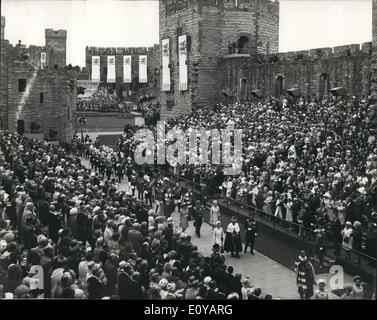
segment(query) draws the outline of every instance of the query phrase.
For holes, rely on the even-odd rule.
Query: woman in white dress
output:
[[[216,244],[218,244],[222,249],[224,237],[224,232],[222,227],[220,221],[217,221],[216,225],[213,230],[213,245]]]
[[[215,226],[218,221],[220,221],[220,207],[218,205],[218,201],[216,200],[214,200],[210,210],[210,224],[213,226]]]
[[[350,253],[352,249],[353,245],[353,232],[352,223],[349,221],[347,221],[345,225],[345,227],[342,232],[342,246],[346,253],[346,259],[350,260]]]

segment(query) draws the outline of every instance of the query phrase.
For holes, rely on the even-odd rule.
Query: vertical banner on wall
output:
[[[178,37],[179,57],[179,90],[184,91],[188,89],[188,80],[187,59],[187,44],[186,35],[182,35]]]
[[[139,58],[139,83],[147,83],[147,55],[140,55]]]
[[[126,83],[131,83],[132,81],[131,72],[131,68],[132,56],[130,55],[127,55],[123,56],[123,82]]]
[[[107,56],[107,83],[115,83],[115,56]]]
[[[91,80],[94,81],[99,82],[100,80],[100,56],[92,56],[92,65]]]
[[[170,46],[169,39],[163,39],[162,42],[162,69],[163,67],[162,74],[162,91],[170,91],[170,80],[171,82],[170,75],[170,66],[169,68],[170,60]]]
[[[41,52],[41,67],[43,70],[46,66],[47,65],[46,52]]]

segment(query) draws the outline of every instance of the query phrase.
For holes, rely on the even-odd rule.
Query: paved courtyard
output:
[[[242,254],[240,259],[234,258],[226,253],[226,264],[234,267],[235,273],[240,273],[244,276],[249,276],[255,288],[262,288],[262,295],[267,294],[271,294],[274,298],[287,299],[299,299],[295,279],[295,273],[290,269],[284,266],[279,263],[255,250],[255,255],[248,254]],[[192,220],[185,232],[192,237],[192,241],[198,248],[202,254],[210,255],[212,251],[212,226],[204,222],[201,231],[201,238],[197,238]],[[328,284],[332,274],[326,273],[316,275],[317,279],[322,278],[326,279]],[[178,212],[172,214],[175,228],[179,227],[179,221]],[[127,181],[123,181],[120,185],[121,190],[130,191],[130,187]],[[352,277],[345,273],[345,282],[352,282]],[[338,296],[330,292],[330,299],[338,299]],[[89,167],[88,161],[83,159],[83,164]]]

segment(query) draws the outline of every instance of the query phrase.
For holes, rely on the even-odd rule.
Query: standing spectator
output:
[[[350,260],[353,241],[353,234],[352,223],[349,221],[347,221],[345,227],[342,232],[342,238],[343,236],[342,242],[342,246],[345,251],[345,258],[348,260]]]
[[[240,258],[239,252],[242,252],[242,245],[240,235],[240,228],[238,223],[236,217],[233,216],[231,221],[228,225],[226,232],[226,235],[224,243],[224,250],[227,252],[231,252],[232,257],[235,257]]]
[[[342,228],[341,223],[337,215],[336,214],[333,220],[330,220],[330,229],[332,237],[332,240],[334,244],[335,250],[335,254],[336,256],[340,256],[341,247],[342,243]]]
[[[193,208],[193,216],[194,220],[195,232],[198,238],[201,236],[200,231],[202,224],[204,211],[204,207],[201,203],[200,200],[197,200],[194,207]]]

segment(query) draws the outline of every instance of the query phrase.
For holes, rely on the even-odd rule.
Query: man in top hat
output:
[[[257,224],[255,220],[254,215],[250,213],[249,216],[246,221],[245,226],[246,233],[245,236],[245,242],[244,253],[247,253],[247,249],[249,245],[250,247],[250,252],[253,256],[254,254],[254,247],[255,239],[257,235]]]
[[[242,245],[240,235],[240,229],[239,225],[235,216],[233,216],[231,221],[228,225],[226,232],[226,235],[224,243],[224,250],[227,252],[231,252],[232,257],[235,257],[240,258],[239,254],[242,250]]]

